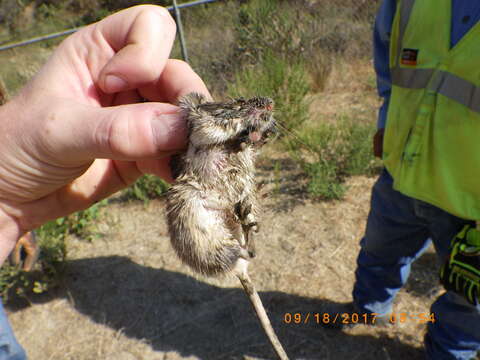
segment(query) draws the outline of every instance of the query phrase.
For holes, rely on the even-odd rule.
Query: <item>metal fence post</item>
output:
[[[178,30],[181,49],[182,56],[184,61],[189,62],[188,57],[187,49],[184,36],[183,28],[181,20],[180,11],[177,5],[177,4],[176,0],[173,0],[173,3],[174,13],[177,25]]]

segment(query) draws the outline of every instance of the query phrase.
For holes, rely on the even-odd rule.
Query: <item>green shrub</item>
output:
[[[243,62],[255,63],[264,57],[265,52],[273,51],[275,55],[295,61],[302,56],[307,44],[311,39],[312,34],[305,30],[313,19],[308,11],[301,11],[300,7],[276,0],[264,0],[260,1],[250,1],[242,5],[238,14],[238,19],[235,27],[237,35],[237,57]]]
[[[318,162],[310,163],[306,162],[302,164],[305,172],[309,178],[309,181],[307,186],[307,190],[310,195],[314,197],[318,197],[326,200],[342,198],[346,190],[345,186],[340,178],[337,167],[333,164],[325,162]]]
[[[254,66],[246,67],[236,73],[234,82],[228,87],[228,94],[233,97],[269,96],[275,101],[275,116],[280,128],[288,132],[293,129],[298,128],[308,117],[308,110],[309,102],[307,96],[309,89],[306,72],[303,63],[299,62],[291,64],[281,58],[277,57],[271,53],[266,53],[262,62]]]
[[[157,198],[165,193],[169,189],[169,184],[160,178],[154,175],[146,174],[139,178],[135,183],[125,190],[123,194],[125,198],[135,200],[139,200],[147,202],[151,199]]]
[[[65,262],[67,253],[65,241],[67,230],[63,222],[59,224],[57,221],[51,221],[36,230],[38,244],[40,248],[40,255],[33,272],[28,272],[24,271],[19,267],[12,265],[7,261],[0,269],[0,295],[5,303],[12,297],[24,297],[28,298],[32,293],[42,293],[47,291],[57,285],[64,271]]]
[[[2,299],[2,302],[6,303],[10,300],[12,296],[24,296],[32,291],[33,285],[32,286],[33,281],[30,274],[18,268],[7,263],[5,263],[0,269],[0,295]]]
[[[20,297],[27,298],[32,294],[39,294],[44,293],[58,286],[65,268],[65,259],[58,258],[54,261],[51,255],[56,257],[60,249],[56,246],[53,254],[48,254],[49,248],[46,248],[41,245],[42,251],[41,256],[38,261],[36,266],[36,270],[29,272],[24,271],[19,267],[6,263],[0,268],[0,296],[3,302],[8,302],[11,298]]]
[[[24,5],[23,5],[21,1],[10,1],[0,1],[0,23],[10,31],[13,32],[18,25],[18,16],[21,12]]]
[[[374,125],[354,121],[348,118],[340,118],[334,123],[321,123],[312,128],[306,128],[297,133],[296,137],[288,138],[284,140],[288,147],[291,155],[300,164],[308,179],[307,191],[313,196],[324,199],[338,199],[342,197],[345,191],[344,181],[347,176],[356,175],[371,175],[379,172],[380,163],[374,159],[372,152],[372,137],[375,130]]]
[[[25,272],[21,268],[11,265],[7,262],[0,269],[0,295],[6,303],[11,296],[27,297],[33,293],[42,293],[47,291],[56,286],[60,280],[65,268],[65,263],[67,256],[66,235],[73,234],[80,238],[90,241],[99,236],[98,230],[95,225],[95,220],[97,220],[100,214],[99,209],[105,204],[105,200],[85,210],[54,220],[48,222],[36,230],[37,239],[40,250],[40,255],[33,272]]]
[[[100,215],[100,209],[107,204],[107,200],[104,200],[86,209],[56,220],[56,222],[60,228],[65,228],[67,234],[72,234],[83,240],[91,241],[101,236],[101,235],[96,225],[96,221]]]
[[[186,45],[188,52],[190,65],[201,77],[208,87],[211,93],[216,97],[222,97],[217,94],[225,94],[227,85],[233,77],[234,72],[238,67],[239,63],[234,53],[237,42],[234,24],[238,17],[239,7],[237,1],[220,1],[213,3],[190,7],[181,11],[182,20],[184,27]],[[171,55],[176,58],[181,58],[181,52],[178,37]],[[221,31],[219,31],[218,24],[223,24]]]

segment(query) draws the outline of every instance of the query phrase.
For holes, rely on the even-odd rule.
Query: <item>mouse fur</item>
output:
[[[215,276],[230,272],[255,255],[253,238],[258,229],[257,219],[259,211],[255,180],[255,159],[259,149],[275,131],[275,121],[273,117],[273,101],[266,97],[256,97],[246,100],[241,98],[225,102],[209,102],[201,94],[193,93],[182,98],[179,104],[187,122],[188,134],[188,147],[186,152],[172,157],[171,166],[175,181],[167,194],[167,221],[172,245],[181,260],[194,270],[204,275]]]

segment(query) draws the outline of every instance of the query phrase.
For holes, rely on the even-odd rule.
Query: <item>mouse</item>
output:
[[[172,157],[170,164],[175,181],[167,193],[166,209],[168,227],[172,246],[182,261],[195,271],[206,276],[216,276],[234,271],[241,271],[255,255],[255,237],[259,230],[258,219],[260,210],[255,179],[255,161],[260,149],[276,132],[276,122],[273,116],[274,101],[267,97],[240,98],[221,102],[208,101],[202,94],[192,93],[180,98],[179,105],[186,120],[188,145],[185,152]]]

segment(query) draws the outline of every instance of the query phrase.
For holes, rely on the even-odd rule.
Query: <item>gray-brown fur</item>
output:
[[[206,275],[217,275],[231,271],[240,258],[249,259],[254,256],[253,237],[258,228],[257,224],[258,208],[254,175],[254,163],[258,148],[264,143],[276,126],[272,116],[273,101],[268,98],[253,98],[249,100],[238,99],[223,103],[208,102],[200,94],[190,94],[180,100],[180,105],[187,121],[188,129],[188,150],[172,159],[172,171],[176,181],[167,194],[167,216],[171,242],[176,252],[183,261],[196,271]]]

